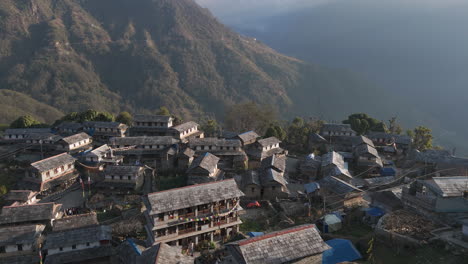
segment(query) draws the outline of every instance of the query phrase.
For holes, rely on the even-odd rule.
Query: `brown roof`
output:
[[[188,186],[149,194],[144,198],[151,215],[160,213],[209,203],[217,201],[239,197],[244,195],[239,189],[234,179],[230,179],[226,180]]]
[[[79,228],[89,226],[98,225],[99,223],[97,219],[97,216],[95,212],[92,212],[92,213],[76,215],[68,216],[58,219],[54,221],[53,230],[54,231],[61,231],[71,229]]]
[[[246,239],[231,243],[226,246],[238,263],[249,264],[264,264],[262,263],[276,264],[287,263],[321,253],[330,248],[323,240],[320,236],[314,225],[304,225],[267,234],[257,237]]]
[[[75,162],[75,158],[74,158],[70,155],[66,153],[61,153],[63,154],[56,155],[33,163],[30,165],[38,170],[38,171],[42,172],[51,170],[70,163],[74,163]]]
[[[27,205],[15,206],[7,206],[3,207],[0,216],[0,224],[9,224],[26,222],[35,221],[45,221],[54,219],[56,212],[60,210],[62,205],[53,203],[42,203],[38,204]]]

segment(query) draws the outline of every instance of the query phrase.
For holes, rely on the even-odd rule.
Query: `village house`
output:
[[[217,167],[226,171],[232,170],[245,169],[248,158],[242,148],[241,142],[239,140],[231,139],[205,138],[195,138],[189,140],[188,146],[195,151],[197,155],[207,152],[207,151],[217,156],[220,160]]]
[[[348,169],[348,164],[344,160],[343,156],[339,153],[335,151],[324,154],[321,159],[322,162],[321,167],[322,178],[333,176],[338,178],[344,181],[349,183],[353,178],[351,174]]]
[[[66,215],[62,218],[60,219],[56,219],[52,228],[52,231],[55,232],[67,230],[80,228],[84,227],[95,226],[99,225],[99,224],[96,213],[95,212],[91,212],[91,213],[80,214],[76,215],[69,215],[71,216]]]
[[[266,158],[270,157],[275,154],[287,154],[287,151],[281,148],[280,145],[281,141],[275,137],[271,137],[263,139],[259,139],[253,144],[249,145],[246,151],[247,151],[249,158],[249,168],[257,168],[261,166],[261,162]]]
[[[45,225],[35,224],[30,225],[8,226],[0,227],[0,263],[39,263],[39,256],[38,251],[41,235],[45,228]],[[33,262],[27,262],[29,261],[35,261]]]
[[[172,135],[174,137],[180,140],[181,140],[181,142],[185,143],[191,138],[203,138],[204,136],[204,132],[199,130],[199,126],[200,125],[195,122],[191,121],[185,123],[171,127]]]
[[[394,149],[396,154],[397,153],[405,153],[410,149],[412,142],[412,138],[406,135],[391,134],[383,132],[374,132],[370,131],[366,136],[370,139],[371,139],[375,146],[386,147],[390,147]]]
[[[226,245],[227,250],[231,255],[232,263],[237,264],[264,264],[262,263],[274,264],[293,263],[300,264],[322,264],[322,253],[330,248],[323,240],[314,225],[302,225],[267,234],[260,236],[233,242]]]
[[[322,179],[318,182],[321,188],[322,199],[324,199],[324,204],[329,207],[334,208],[339,208],[357,205],[360,205],[363,201],[362,197],[363,191],[355,186],[344,181],[338,178],[333,176],[329,176]]]
[[[403,208],[403,204],[401,200],[393,191],[389,190],[385,191],[382,191],[369,193],[369,198],[370,196],[371,200],[370,206],[375,207],[377,207],[381,209],[387,213],[398,210]]]
[[[134,137],[112,138],[110,141],[110,145],[116,155],[123,155],[127,161],[127,163],[143,163],[153,167],[154,165],[159,169],[165,170],[166,169],[171,169],[175,167],[175,157],[177,154],[175,150],[170,148],[177,147],[179,140],[169,136],[152,136],[150,137],[142,136],[140,137]]]
[[[64,187],[65,188],[75,182],[77,176],[75,168],[75,158],[66,153],[64,153],[51,157],[32,163],[29,170],[26,172],[26,176],[24,182],[30,183],[30,184],[33,189],[42,193],[53,192],[60,187]]]
[[[332,138],[335,137],[341,137],[345,136],[349,137],[353,137],[357,135],[357,133],[352,129],[350,124],[340,124],[326,123],[328,124],[323,124],[323,125],[320,131],[320,135],[326,139]]]
[[[317,156],[313,154],[308,154],[304,159],[300,161],[299,168],[299,175],[298,179],[302,181],[303,182],[308,182],[315,181],[319,176],[319,172],[321,168],[322,160],[320,156]]]
[[[177,156],[177,166],[176,166],[178,170],[185,171],[189,168],[192,163],[194,159],[195,153],[195,151],[187,147],[183,151],[179,151],[178,155]]]
[[[106,192],[121,194],[126,194],[140,191],[143,185],[144,181],[144,167],[140,166],[122,165],[107,165],[104,171],[104,180],[98,183],[97,186],[100,189]]]
[[[111,245],[112,233],[111,226],[99,225],[51,232],[47,235],[45,244],[43,248],[45,252],[45,264],[79,263],[109,263],[110,257],[115,254]]]
[[[375,148],[373,142],[369,139],[361,135],[358,139],[357,143],[354,148],[353,152],[355,157],[356,166],[359,171],[365,172],[365,174],[369,176],[374,175],[380,175],[380,171],[383,166],[381,158],[378,152]]]
[[[468,217],[468,205],[467,201],[468,195],[468,176],[453,176],[451,177],[434,177],[428,180],[418,180],[414,182],[408,187],[404,187],[402,193],[402,201],[405,206],[420,213],[435,219],[443,220],[447,223],[452,221],[457,218]]]
[[[313,132],[311,134],[310,132],[308,139],[308,143],[309,151],[313,152],[316,151],[320,151],[327,150],[327,146],[329,142],[323,137],[320,134]]]
[[[12,190],[8,192],[4,198],[6,205],[10,206],[19,205],[24,205],[33,204],[37,202],[37,197],[38,193],[30,190]]]
[[[91,147],[92,139],[89,135],[83,132],[79,133],[71,136],[65,137],[61,139],[56,142],[56,146],[57,150],[62,151],[73,152],[85,150],[90,148]]]
[[[76,159],[67,153],[63,153],[58,155],[51,157],[32,163],[29,170],[26,173],[25,182],[29,182],[34,189],[42,193],[47,192],[54,191],[55,188],[60,186],[65,187],[75,182],[76,177],[75,162]]]
[[[254,131],[249,131],[237,135],[233,138],[240,140],[243,147],[245,147],[249,145],[253,144],[261,137]]]
[[[166,243],[170,245],[175,245],[186,246],[190,243],[198,244],[203,241],[220,241],[228,237],[233,235],[239,231],[239,226],[242,222],[239,218],[239,211],[244,210],[239,206],[240,197],[244,195],[238,188],[234,179],[227,179],[229,180],[218,181],[162,191],[149,194],[143,198],[146,208],[145,215],[147,222],[146,228],[148,235],[149,243]]]
[[[31,133],[26,136],[26,143],[33,145],[40,145],[40,144],[45,147],[48,146],[52,146],[58,141],[63,138],[61,136],[50,133]]]
[[[171,116],[153,115],[135,115],[133,119],[133,125],[130,129],[130,136],[167,136],[170,131],[169,130],[173,125],[174,120]]]
[[[42,134],[47,135],[51,133],[51,129],[49,128],[22,128],[20,129],[6,129],[4,133],[3,134],[3,139],[6,140],[16,140],[14,141],[22,140],[26,140],[30,135],[35,134]]]
[[[241,185],[246,198],[255,199],[264,199],[287,198],[289,195],[289,191],[287,187],[287,182],[284,177],[284,173],[278,171],[272,168],[268,168],[264,170],[251,170],[242,175]]]
[[[117,165],[122,163],[123,161],[123,156],[115,156],[111,148],[106,144],[105,144],[85,154],[84,159],[85,157],[85,162],[89,163],[98,164],[104,164]]]
[[[191,164],[191,165],[187,171],[188,179],[188,184],[190,185],[204,183],[214,181],[222,180],[224,174],[218,167],[218,163],[220,159],[214,155],[208,152],[206,152],[195,159]]]
[[[147,248],[141,245],[136,243],[133,239],[128,239],[122,243],[117,250],[120,264],[194,264],[196,258],[185,253],[181,249],[177,247],[170,246],[165,243],[159,243]]]
[[[81,123],[71,122],[61,122],[56,128],[56,129],[60,135],[73,135],[81,132],[82,130],[83,132],[83,126]]]
[[[27,205],[11,206],[4,206],[1,211],[0,218],[0,226],[13,225],[39,224],[43,224],[49,226],[53,225],[54,220],[62,217],[63,213],[61,204],[51,203],[38,203],[36,204]]]
[[[127,125],[117,122],[104,122],[92,121],[83,123],[83,130],[87,133],[92,136],[95,141],[100,141],[107,142],[110,138],[115,137],[125,137],[128,127]]]

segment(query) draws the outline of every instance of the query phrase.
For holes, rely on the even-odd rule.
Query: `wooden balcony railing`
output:
[[[193,228],[179,229],[178,233],[179,235],[188,233],[193,232],[196,230],[195,227],[191,227]]]

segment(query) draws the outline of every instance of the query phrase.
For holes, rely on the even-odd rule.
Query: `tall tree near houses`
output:
[[[396,134],[400,135],[402,133],[403,129],[401,125],[397,122],[397,117],[393,117],[389,120],[388,121],[388,132],[392,134]]]
[[[127,125],[129,126],[132,125],[133,118],[131,114],[129,112],[123,111],[125,112],[121,112],[116,118],[116,121]]]
[[[163,107],[160,107],[157,113],[158,115],[169,116],[170,116],[170,111],[165,106],[161,106]]]
[[[423,126],[417,126],[413,131],[413,133],[409,133],[413,135],[413,147],[418,150],[420,151],[424,151],[428,149],[432,149],[433,147],[432,142],[433,138],[431,129],[428,128]]]
[[[277,112],[272,106],[266,105],[259,105],[254,102],[243,102],[245,103],[236,104],[231,106],[227,108],[225,121],[227,130],[238,132],[243,132],[252,130],[255,131],[261,135],[266,133],[264,132],[269,128],[271,123],[275,123],[277,120]]]

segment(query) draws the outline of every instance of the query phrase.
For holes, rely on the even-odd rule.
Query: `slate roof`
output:
[[[4,133],[4,134],[9,135],[18,135],[37,134],[44,134],[51,133],[51,129],[49,128],[20,128],[18,129],[6,129]]]
[[[66,216],[60,219],[55,219],[53,227],[53,231],[61,231],[70,229],[74,229],[83,227],[99,225],[99,224],[96,213],[92,211],[92,213],[83,214],[68,216]]]
[[[122,176],[131,175],[136,175],[142,171],[143,169],[144,168],[140,166],[124,165],[107,165],[104,172],[107,175],[124,175]]]
[[[381,139],[390,140],[394,139],[397,144],[403,144],[408,145],[412,143],[412,140],[410,136],[404,135],[391,134],[383,132],[369,132],[366,136],[372,139]]]
[[[226,246],[238,263],[247,264],[264,264],[262,263],[275,264],[288,263],[321,253],[330,248],[322,239],[319,234],[314,225],[303,225],[255,237],[246,239],[227,244]]]
[[[344,181],[333,176],[322,178],[319,182],[322,187],[338,195],[345,195],[349,193],[356,192],[361,192],[363,191],[359,189],[352,185],[347,183]]]
[[[357,155],[360,156],[364,155],[369,154],[375,157],[380,158],[380,157],[376,149],[372,146],[365,144],[361,144],[361,145],[356,146],[354,150]]]
[[[214,173],[216,167],[220,159],[216,156],[208,152],[201,155],[194,160],[191,164],[191,165],[187,171],[187,173],[190,173],[190,171],[198,167],[202,168],[210,172],[210,173]]]
[[[84,126],[80,123],[72,122],[63,122],[57,126],[57,128],[62,129],[74,130],[78,130],[82,128]]]
[[[35,224],[31,225],[26,225],[14,226],[0,227],[0,246],[12,245],[21,244],[35,244],[37,238],[44,229],[46,225],[38,225]]]
[[[456,197],[463,196],[464,192],[468,192],[468,176],[454,176],[450,177],[433,177],[432,179],[424,181],[424,184],[429,188],[435,192],[440,196],[445,197]]]
[[[102,246],[100,247],[96,247],[78,250],[71,251],[55,254],[51,254],[47,255],[44,264],[52,264],[75,263],[103,263],[102,259],[107,257],[114,256],[116,253],[112,246]],[[99,260],[99,262],[91,261],[95,259]]]
[[[354,144],[358,145],[362,144],[366,144],[370,146],[375,147],[373,141],[368,138],[364,136],[358,136],[355,141],[356,143]]]
[[[2,208],[0,216],[0,224],[9,224],[26,222],[33,221],[46,221],[54,219],[57,211],[61,210],[62,205],[53,203],[41,203],[37,204],[16,206],[6,206]]]
[[[122,146],[129,145],[127,146],[140,145],[169,145],[176,144],[180,141],[170,136],[141,136],[137,137],[116,137],[111,139],[110,141],[112,145],[118,145]]]
[[[0,263],[17,264],[24,264],[39,263],[40,260],[38,255],[37,252],[29,252],[25,253],[21,254],[23,255],[18,255],[0,254]]]
[[[191,121],[190,121],[176,126],[174,126],[171,128],[179,132],[183,132],[189,130],[190,128],[194,128],[199,126],[199,124],[195,122]]]
[[[311,133],[309,136],[309,140],[310,142],[319,143],[327,143],[328,141],[323,137],[317,133]]]
[[[106,154],[110,151],[111,151],[111,148],[106,144],[103,145],[89,152],[87,155],[92,154],[96,155],[97,156],[102,156]]]
[[[32,163],[31,166],[35,168],[39,171],[42,172],[57,168],[65,164],[69,164],[75,162],[76,159],[74,158],[70,155],[66,153],[63,153],[58,155],[51,157]]]
[[[70,136],[60,139],[69,144],[73,144],[86,139],[90,139],[91,138],[87,133],[83,132]]]
[[[183,156],[182,155],[190,158],[194,156],[195,155],[195,151],[187,147],[188,148],[186,148],[181,152],[179,152],[179,156]]]
[[[200,205],[210,203],[217,201],[239,197],[244,195],[239,189],[234,179],[229,179],[227,180],[219,181],[202,184],[194,185],[152,193],[147,195],[145,198],[147,204],[151,215],[169,211],[181,209]]]
[[[96,128],[102,128],[123,129],[127,129],[128,127],[127,125],[117,122],[109,122],[96,121],[92,121],[83,123],[84,128],[85,127]]]
[[[270,138],[261,139],[257,141],[262,147],[272,146],[271,145],[282,143],[281,142],[281,141],[275,137],[268,137]]]
[[[386,184],[390,183],[396,180],[394,176],[379,176],[381,177],[376,177],[363,179],[368,185],[372,186]]]
[[[259,186],[261,185],[259,172],[254,170],[250,170],[243,174],[242,177],[242,181],[241,183],[243,187],[248,186],[246,185],[254,184]]]
[[[389,191],[382,191],[380,192],[375,192],[368,194],[371,198],[372,202],[378,202],[386,205],[392,208],[392,210],[394,209],[403,208],[403,204],[402,202],[393,192]]]
[[[6,196],[4,199],[8,201],[13,201],[26,202],[38,193],[30,190],[11,190]]]
[[[274,168],[280,171],[280,172],[284,172],[286,168],[286,155],[272,155],[272,156],[265,158],[261,163],[263,169],[272,168]]]
[[[342,155],[336,152],[332,151],[333,152],[329,152],[323,155],[322,156],[322,167],[325,167],[332,164],[340,167],[344,167],[344,160]]]
[[[258,138],[261,137],[254,131],[247,131],[249,132],[245,132],[238,135],[237,136],[243,143],[247,142],[254,141]]]
[[[352,129],[350,124],[340,124],[326,123],[328,124],[323,124],[321,131],[341,132],[350,132],[357,133]]]
[[[133,119],[135,123],[136,122],[162,122],[166,123],[174,119],[170,116],[156,115],[144,115],[138,114],[140,115],[135,115]]]
[[[95,242],[103,240],[111,240],[112,236],[111,234],[112,230],[111,226],[100,225],[96,226],[92,226],[74,229],[52,232],[47,235],[46,242],[43,249],[52,249],[61,247],[65,247],[88,242]]]
[[[325,176],[335,176],[342,175],[346,176],[351,179],[353,178],[348,169],[342,167],[336,166],[328,172]]]
[[[195,262],[195,258],[181,253],[181,248],[176,247],[172,247],[164,243],[160,243],[153,246],[143,251],[141,256],[137,257],[136,264],[192,264]]]
[[[287,185],[287,181],[284,178],[284,177],[283,173],[281,173],[273,169],[266,169],[261,175],[261,181],[262,185],[264,185],[268,183],[273,181],[285,186]]]
[[[189,146],[220,146],[241,147],[241,143],[240,140],[234,139],[221,139],[210,137],[206,137],[208,138],[194,138],[189,140]]]
[[[26,139],[33,140],[46,140],[55,142],[63,138],[61,136],[50,133],[32,133],[27,135],[26,134]]]

